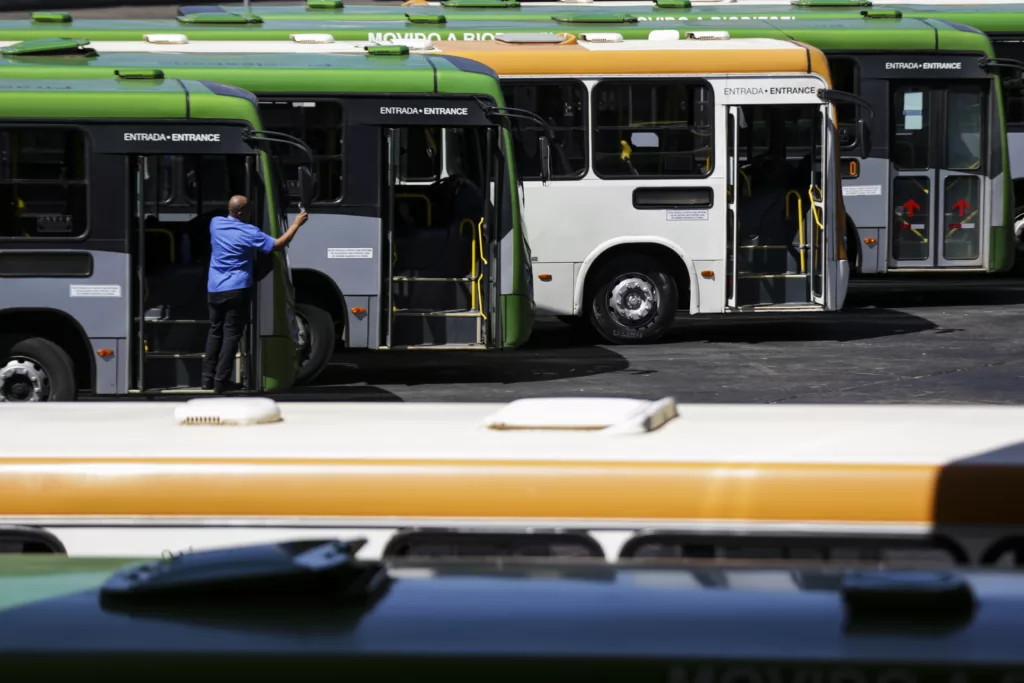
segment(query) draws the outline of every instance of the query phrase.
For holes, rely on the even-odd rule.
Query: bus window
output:
[[[507,82],[503,84],[503,93],[506,99],[507,106],[532,111],[543,117],[551,127],[555,137],[551,152],[552,179],[570,179],[584,177],[587,167],[586,87],[578,81],[558,82],[532,82],[526,83]],[[541,128],[528,120],[512,119],[512,130],[516,152],[516,165],[523,180],[539,180],[541,176],[538,140]]]
[[[442,162],[441,146],[442,142],[442,129],[435,127],[408,127],[399,130],[400,161],[399,159],[398,179],[402,182],[432,182],[441,178]]]
[[[892,159],[896,168],[902,170],[918,170],[930,168],[930,128],[929,123],[930,113],[927,108],[928,93],[920,89],[910,88],[898,88],[895,93],[893,104],[894,143],[891,152]]]
[[[857,86],[859,82],[857,61],[847,58],[833,58],[828,61],[833,81],[833,87],[837,90],[855,94],[859,94]],[[840,103],[836,105],[839,134],[839,143],[842,148],[854,147],[858,142],[856,135],[857,130],[858,112],[857,105],[850,103]]]
[[[946,108],[947,128],[947,168],[954,170],[975,170],[979,168],[982,160],[982,129],[984,116],[985,100],[983,92],[977,88],[957,88],[948,90]]]
[[[691,82],[654,82],[641,80],[623,81],[603,81],[594,87],[592,98],[594,117],[593,147],[594,151],[594,171],[601,177],[704,177],[712,171],[713,114],[710,88],[703,84]]]
[[[86,197],[87,193],[85,139],[81,131],[55,128],[12,128],[0,131],[0,237],[33,237],[70,238],[83,236],[87,229]]]
[[[314,204],[333,204],[339,202],[342,196],[342,125],[342,109],[339,102],[320,100],[316,101],[261,101],[260,106],[265,125],[272,131],[288,134],[303,140],[313,149],[314,173],[317,178],[317,192]],[[283,145],[274,151],[279,154],[294,207],[298,202],[297,169],[305,160],[297,149]]]
[[[1005,70],[1003,73],[1004,105],[1007,126],[1024,125],[1024,81],[1020,72],[1013,70]],[[1005,40],[993,39],[993,47],[998,58],[1005,58],[1024,61],[1024,39]]]

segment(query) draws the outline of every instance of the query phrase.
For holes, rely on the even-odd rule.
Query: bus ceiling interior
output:
[[[447,128],[408,126],[385,132],[393,156],[385,180],[385,223],[389,227],[391,260],[389,292],[391,298],[390,315],[385,320],[385,336],[391,348],[442,346],[490,346],[497,305],[492,274],[497,272],[497,251],[495,247],[495,203],[488,194],[503,191],[504,173],[497,141],[497,129],[477,127]]]
[[[814,260],[820,257],[822,234],[816,222],[810,189],[815,187],[815,199],[821,201],[821,109],[814,105],[763,105],[738,107],[738,149],[732,150],[733,140],[729,139],[730,157],[735,154],[738,172],[733,180],[738,221],[737,240],[734,251],[737,262],[737,285],[737,306],[809,304],[821,290],[821,270]]]

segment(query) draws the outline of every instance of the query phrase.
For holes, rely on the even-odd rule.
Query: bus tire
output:
[[[45,338],[31,337],[17,340],[6,347],[0,367],[0,402],[36,402],[75,401],[77,394],[73,362],[67,352],[57,344]]]
[[[629,344],[650,343],[658,340],[667,332],[673,322],[678,305],[678,287],[673,277],[659,260],[645,255],[632,255],[614,259],[600,268],[593,281],[593,294],[588,306],[590,322],[596,331],[607,341],[614,344]]]
[[[300,303],[296,305],[296,314],[300,318],[299,323],[305,327],[306,342],[300,347],[300,363],[296,378],[296,383],[302,385],[310,383],[318,377],[330,362],[334,350],[336,337],[333,318],[325,311],[315,306]]]

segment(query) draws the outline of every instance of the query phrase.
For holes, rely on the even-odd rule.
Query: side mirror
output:
[[[857,137],[859,145],[861,159],[867,159],[871,151],[870,130],[864,119],[859,119],[857,123]]]
[[[538,140],[539,150],[539,157],[541,165],[541,179],[546,184],[551,180],[551,159],[550,140],[546,137],[541,136]]]
[[[307,211],[311,204],[315,193],[315,181],[312,172],[308,166],[299,166],[298,171],[299,199],[299,206],[300,210]]]

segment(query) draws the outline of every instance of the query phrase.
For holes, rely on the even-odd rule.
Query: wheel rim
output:
[[[48,374],[43,366],[33,359],[16,357],[8,360],[0,371],[0,402],[39,402],[48,400],[50,388],[50,380]]]
[[[657,287],[651,279],[641,274],[634,274],[623,275],[610,289],[608,301],[609,310],[616,322],[629,327],[640,327],[646,325],[657,316],[659,300]]]
[[[296,313],[295,319],[297,328],[296,343],[299,353],[299,360],[300,366],[306,363],[310,356],[311,352],[311,347],[308,323],[305,318],[301,313]]]

